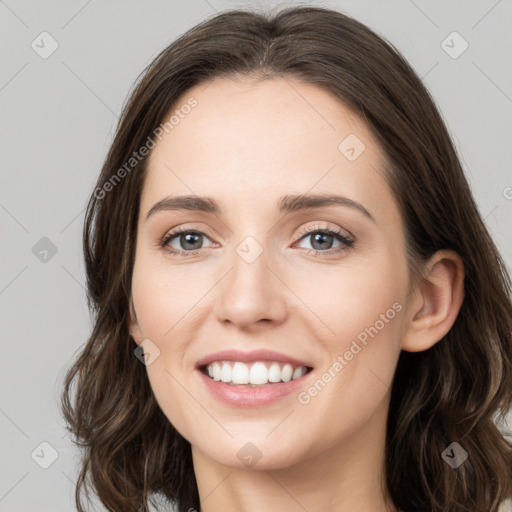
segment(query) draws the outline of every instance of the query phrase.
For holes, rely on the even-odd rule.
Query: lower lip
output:
[[[305,379],[309,378],[313,372],[312,370],[306,374],[292,381],[265,385],[257,387],[250,387],[242,385],[233,385],[227,384],[221,381],[216,381],[206,375],[200,370],[196,370],[199,376],[213,396],[223,403],[233,406],[242,407],[256,407],[269,405],[292,394],[303,386]]]

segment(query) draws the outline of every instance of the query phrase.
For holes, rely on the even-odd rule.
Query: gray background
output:
[[[212,13],[229,8],[278,5],[274,2],[244,2],[197,0],[186,2],[99,0],[48,1],[0,0],[0,32],[2,52],[0,86],[2,161],[0,199],[1,240],[0,295],[2,338],[0,417],[0,511],[74,511],[73,496],[78,456],[66,435],[57,405],[65,370],[92,327],[85,302],[81,233],[85,205],[112,139],[120,109],[134,80],[153,57],[176,37]],[[512,257],[512,175],[512,68],[510,64],[512,4],[510,0],[461,1],[379,0],[308,2],[338,9],[357,18],[391,41],[413,65],[433,95],[452,134],[483,217],[510,268]],[[457,59],[452,56],[462,48],[462,39],[444,39],[456,30],[470,46]],[[58,44],[57,50],[45,59],[40,54],[51,49],[51,38],[39,35],[46,30]],[[52,462],[52,449],[39,443],[48,442],[59,457],[46,469],[39,466]]]

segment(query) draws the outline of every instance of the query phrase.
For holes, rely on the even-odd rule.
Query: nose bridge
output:
[[[247,326],[260,320],[282,320],[285,310],[283,291],[279,285],[278,281],[268,267],[270,262],[269,250],[265,247],[252,236],[247,236],[235,248],[230,262],[231,270],[225,278],[220,288],[220,296],[216,302],[216,313],[219,319],[224,321],[228,320],[242,327]]]

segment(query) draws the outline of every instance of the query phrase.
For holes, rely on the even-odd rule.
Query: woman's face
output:
[[[150,156],[141,201],[133,282],[133,302],[137,320],[131,323],[132,337],[150,353],[146,371],[157,401],[170,422],[191,443],[195,454],[231,467],[283,468],[329,451],[351,449],[358,443],[372,446],[371,440],[383,435],[391,383],[401,346],[409,289],[402,222],[397,205],[380,171],[384,160],[377,142],[366,126],[337,99],[316,86],[282,78],[256,82],[217,79],[189,90],[175,106],[173,127],[158,140]],[[318,201],[325,196],[339,196],[338,200]],[[182,195],[190,198],[180,204],[176,203]],[[193,108],[180,108],[189,101]]]

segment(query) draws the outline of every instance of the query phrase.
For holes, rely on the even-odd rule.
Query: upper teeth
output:
[[[220,361],[207,365],[206,370],[208,374],[213,380],[238,385],[242,384],[261,385],[269,383],[287,382],[299,378],[307,372],[307,367],[303,366],[294,367],[290,364],[284,364],[276,362],[269,363],[257,362],[246,364],[242,362]]]

